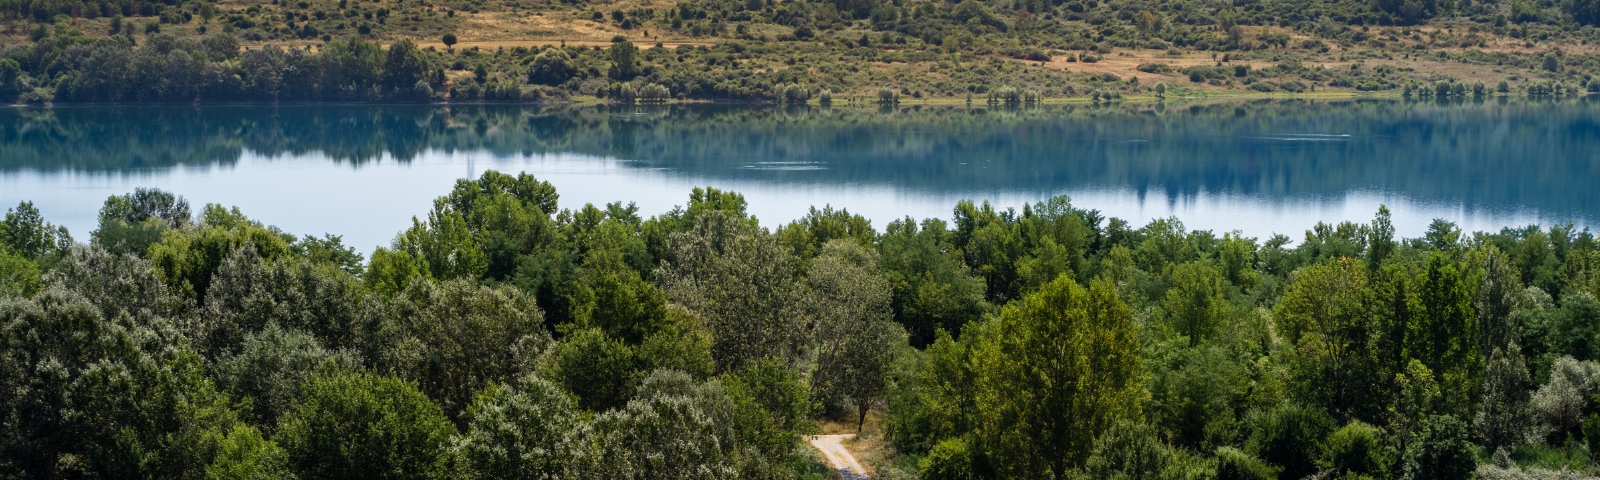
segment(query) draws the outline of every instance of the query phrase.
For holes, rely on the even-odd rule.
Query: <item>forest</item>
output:
[[[863,217],[826,206],[773,230],[761,226],[739,193],[696,187],[681,207],[645,218],[633,204],[563,206],[554,187],[527,174],[488,173],[460,181],[387,246],[365,255],[332,234],[295,236],[219,204],[195,207],[177,193],[144,188],[107,198],[86,240],[52,224],[28,201],[8,210],[0,228],[0,475],[6,478],[832,478],[833,474],[800,439],[825,428],[859,430],[877,478],[1200,479],[1452,479],[1593,478],[1600,439],[1600,248],[1591,232],[1562,224],[1470,233],[1437,219],[1421,238],[1398,238],[1386,207],[1368,223],[1317,224],[1298,239],[1188,230],[1174,217],[1137,226],[1055,196],[1016,210],[962,200],[947,218],[899,219],[877,226]]]

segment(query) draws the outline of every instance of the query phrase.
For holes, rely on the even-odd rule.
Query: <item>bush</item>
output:
[[[1317,467],[1314,456],[1321,451],[1321,443],[1332,429],[1333,420],[1320,409],[1288,404],[1267,412],[1257,412],[1250,420],[1255,424],[1247,443],[1250,451],[1266,462],[1283,467],[1286,478],[1300,478],[1317,472]]]
[[[886,87],[881,87],[877,93],[878,103],[885,104],[893,104],[898,103],[899,93],[893,89]]]
[[[1283,469],[1268,464],[1259,459],[1232,447],[1221,447],[1216,450],[1217,467],[1216,474],[1216,480],[1275,480],[1279,478],[1279,472]]]
[[[526,376],[509,385],[492,385],[479,393],[469,411],[470,422],[467,431],[459,440],[456,447],[469,478],[511,478],[544,479],[575,478],[580,475],[584,459],[590,452],[587,447],[589,427],[571,396],[552,383],[534,376]]]
[[[1470,479],[1476,467],[1476,461],[1467,426],[1453,416],[1433,415],[1424,420],[1414,434],[1404,453],[1402,465],[1405,478],[1413,480],[1463,480]]]
[[[276,438],[287,453],[291,466],[301,478],[346,479],[375,478],[408,478],[425,479],[445,477],[450,439],[456,430],[446,419],[442,410],[411,383],[396,378],[360,373],[324,375],[312,378],[303,385],[301,402],[293,412],[281,421]]]
[[[1163,74],[1171,72],[1172,68],[1166,63],[1145,63],[1137,66],[1136,69],[1141,72]]]
[[[938,442],[919,463],[920,478],[924,480],[966,480],[978,478],[992,478],[993,474],[987,463],[987,457],[976,447],[963,438],[951,438]]]
[[[1382,430],[1359,421],[1352,421],[1328,437],[1324,444],[1322,465],[1331,470],[1340,478],[1347,476],[1365,475],[1377,478],[1383,477],[1389,462],[1384,456],[1384,434]]]

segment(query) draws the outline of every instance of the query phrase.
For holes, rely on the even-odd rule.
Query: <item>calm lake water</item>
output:
[[[1556,99],[1346,100],[1277,100],[994,108],[958,106],[885,108],[748,105],[600,106],[447,106],[77,107],[0,109],[0,205],[32,199],[49,221],[68,226],[77,239],[86,241],[104,198],[143,186],[175,191],[194,202],[237,206],[253,218],[296,234],[335,233],[363,251],[387,243],[460,179],[488,170],[527,171],[557,186],[563,208],[617,201],[635,201],[646,215],[686,203],[690,188],[707,185],[744,193],[764,225],[777,226],[825,204],[863,214],[879,227],[900,216],[947,218],[959,199],[987,200],[1007,208],[1065,193],[1077,204],[1141,225],[1154,218],[1176,216],[1190,228],[1232,231],[1263,238],[1281,232],[1297,239],[1318,221],[1368,221],[1381,203],[1391,206],[1400,235],[1419,236],[1432,218],[1450,219],[1469,231],[1538,224],[1594,225],[1600,212],[1600,97]]]

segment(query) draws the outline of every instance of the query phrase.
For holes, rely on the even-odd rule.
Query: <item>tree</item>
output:
[[[1084,467],[1087,478],[1126,480],[1144,479],[1155,480],[1174,480],[1186,478],[1183,471],[1183,459],[1159,439],[1159,432],[1151,425],[1120,421],[1108,429],[1095,440],[1093,450]]]
[[[890,320],[890,290],[886,281],[875,273],[879,270],[876,253],[865,249],[852,240],[832,240],[822,247],[822,253],[808,271],[807,278],[814,296],[816,344],[817,357],[812,386],[814,399],[854,403],[862,425],[868,409],[887,392],[889,371],[905,341],[904,330]]]
[[[1477,329],[1471,294],[1462,276],[1453,265],[1446,264],[1442,256],[1436,253],[1430,256],[1425,271],[1413,281],[1415,294],[1413,309],[1416,313],[1406,335],[1406,356],[1420,360],[1431,370],[1440,375],[1455,411],[1465,412],[1469,410],[1467,403],[1478,385],[1475,380],[1481,371],[1481,358],[1478,354]]]
[[[980,354],[980,414],[991,421],[980,433],[988,450],[1007,476],[1064,478],[1072,468],[1081,466],[1090,453],[1093,440],[1118,420],[1137,420],[1144,385],[1131,313],[1108,283],[1096,280],[1087,290],[1068,278],[1060,278],[1002,311],[998,333]]]
[[[412,282],[392,303],[390,313],[402,337],[391,357],[395,367],[418,383],[417,387],[439,402],[448,416],[459,423],[474,394],[489,384],[509,381],[527,372],[532,359],[552,342],[544,328],[542,314],[531,297],[514,288],[485,286],[465,279],[438,283],[427,281]]]
[[[303,478],[344,479],[369,478],[429,479],[447,476],[450,437],[455,431],[440,408],[410,382],[369,373],[329,373],[310,378],[303,385],[300,403],[279,422],[275,437],[287,453],[292,470]]]
[[[0,474],[11,476],[134,478],[174,478],[201,472],[215,460],[219,440],[239,424],[227,396],[219,393],[205,374],[205,361],[194,352],[172,322],[157,316],[121,314],[108,319],[78,293],[53,285],[29,299],[0,300],[0,392],[0,441]]]
[[[1471,478],[1477,463],[1466,424],[1452,416],[1436,415],[1429,417],[1422,423],[1412,439],[1408,442],[1403,454],[1402,463],[1403,478],[1410,480],[1463,480]]]
[[[571,396],[553,383],[529,374],[507,384],[491,384],[477,395],[466,415],[469,420],[467,430],[454,447],[463,460],[465,477],[475,479],[521,478],[536,479],[559,479],[580,477],[592,452],[589,448],[591,428]]]
[[[1168,325],[1176,334],[1188,337],[1190,347],[1199,345],[1203,341],[1211,338],[1220,327],[1227,312],[1227,304],[1220,294],[1220,277],[1214,268],[1200,262],[1190,262],[1173,267],[1169,276],[1171,286],[1167,291],[1162,306],[1167,318]]]
[[[347,350],[330,350],[323,347],[316,337],[302,331],[285,329],[273,322],[261,331],[247,335],[237,353],[229,352],[217,357],[214,377],[221,389],[242,399],[250,399],[251,414],[256,424],[275,425],[281,417],[292,409],[300,396],[302,383],[320,372],[334,371],[354,371],[361,368],[361,360],[355,352]]]
[[[1507,352],[1497,348],[1492,352],[1484,376],[1483,396],[1473,426],[1486,449],[1514,448],[1526,439],[1533,424],[1532,411],[1530,407],[1530,379],[1519,348],[1512,344]]]
[[[1368,231],[1366,263],[1369,274],[1376,274],[1382,263],[1393,254],[1398,245],[1394,237],[1395,231],[1392,222],[1392,215],[1385,205],[1381,205]]]
[[[837,239],[848,239],[864,246],[872,245],[877,236],[869,220],[859,215],[850,214],[848,210],[835,210],[828,206],[821,210],[812,207],[806,215],[775,231],[781,242],[801,258],[809,259],[819,254],[824,244]]]
[[[249,244],[262,259],[271,260],[289,253],[289,242],[293,238],[245,221],[230,218],[220,218],[197,231],[172,231],[164,236],[163,241],[151,246],[148,256],[166,285],[203,306],[214,275],[224,260],[240,248]]]
[[[447,33],[442,36],[441,41],[446,45],[449,50],[453,52],[453,47],[457,42],[457,36],[453,33]]]
[[[637,54],[637,48],[629,41],[623,40],[614,42],[609,51],[612,68],[611,77],[620,80],[630,80],[639,73],[635,61]]]
[[[600,452],[595,464],[598,468],[588,476],[595,478],[676,480],[681,479],[730,479],[738,477],[735,466],[737,449],[730,415],[732,404],[723,388],[716,381],[698,382],[682,372],[658,369],[643,380],[634,396],[625,407],[605,413],[596,419],[596,432],[599,437]]]
[[[1251,420],[1254,426],[1246,443],[1247,450],[1266,462],[1283,468],[1282,478],[1300,478],[1317,472],[1316,458],[1322,449],[1322,442],[1333,429],[1333,420],[1323,410],[1291,404],[1285,404],[1268,411],[1256,413]]]
[[[4,220],[0,222],[0,246],[8,249],[15,254],[27,259],[33,259],[58,250],[69,248],[73,242],[64,227],[58,228],[44,221],[38,209],[30,201],[23,201],[13,209],[8,209]]]
[[[791,453],[809,416],[812,405],[799,372],[780,361],[769,359],[758,362],[738,372],[722,375],[717,379],[733,402],[732,413],[736,434],[740,444],[751,446],[767,458],[780,458]]]
[[[704,319],[713,333],[712,354],[722,372],[734,371],[757,359],[772,357],[792,359],[804,336],[804,292],[796,281],[799,262],[768,233],[744,220],[714,211],[699,216],[690,231],[672,234],[657,278],[670,298]]]
[[[385,334],[380,306],[353,274],[329,265],[318,265],[303,259],[285,259],[273,262],[265,261],[257,255],[254,245],[246,244],[227,257],[213,275],[206,303],[190,328],[190,334],[201,351],[212,357],[226,351],[237,352],[245,336],[273,325],[310,333],[332,349],[351,349],[377,357],[374,339]]]
[[[391,248],[393,252],[402,253],[425,264],[430,278],[442,280],[461,278],[476,279],[484,274],[488,266],[487,258],[460,211],[449,206],[440,198],[424,223],[413,216],[413,226],[395,239]]]
[[[11,297],[30,297],[39,291],[42,285],[41,273],[36,265],[32,262],[12,254],[4,248],[0,248],[0,298]]]
[[[963,262],[959,251],[953,246],[944,222],[937,219],[926,220],[919,230],[917,222],[909,218],[889,223],[878,247],[884,270],[893,292],[891,307],[896,321],[910,333],[912,346],[924,347],[933,342],[937,331],[942,329],[954,336],[960,336],[963,325],[980,317],[989,304],[984,300],[984,284]]]
[[[572,59],[565,49],[557,48],[551,48],[543,51],[534,57],[528,72],[528,82],[533,84],[546,85],[559,85],[572,78],[573,74],[571,65]]]
[[[1217,459],[1216,478],[1220,480],[1271,480],[1278,479],[1282,468],[1271,465],[1236,448],[1226,446],[1217,448],[1215,454]]]
[[[44,279],[47,284],[76,292],[96,307],[104,318],[114,318],[123,313],[135,316],[156,316],[166,318],[184,318],[193,314],[194,305],[192,300],[182,298],[165,284],[152,262],[131,254],[117,255],[96,247],[80,247],[70,250]]]
[[[387,91],[401,90],[408,91],[415,85],[426,77],[428,70],[426,63],[416,45],[408,39],[402,39],[391,44],[387,52],[383,67],[383,85]]]
[[[605,411],[625,405],[631,396],[639,380],[649,371],[641,371],[640,362],[632,348],[624,342],[608,336],[599,329],[588,328],[572,331],[557,344],[542,373],[577,396],[580,406],[589,411]]]
[[[288,468],[287,455],[282,449],[252,426],[242,424],[234,426],[219,442],[215,459],[203,469],[206,479],[225,480],[262,480],[295,478]]]
[[[1357,420],[1349,423],[1329,435],[1323,445],[1320,463],[1322,467],[1333,471],[1335,475],[1346,476],[1366,476],[1374,478],[1382,477],[1387,471],[1389,459],[1385,457],[1386,448],[1384,438],[1384,432],[1378,428]]]

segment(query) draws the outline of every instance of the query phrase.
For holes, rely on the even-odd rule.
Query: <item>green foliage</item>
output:
[[[1169,274],[1171,287],[1167,291],[1162,305],[1167,317],[1168,326],[1177,334],[1188,338],[1191,348],[1215,335],[1227,314],[1227,305],[1220,292],[1220,283],[1222,279],[1215,269],[1204,263],[1191,262],[1175,266]]]
[[[1266,462],[1282,468],[1282,478],[1300,478],[1317,472],[1316,458],[1323,449],[1323,441],[1333,429],[1333,420],[1324,411],[1286,403],[1269,411],[1255,412],[1249,422],[1253,424],[1247,443],[1247,450]]]
[[[0,388],[9,393],[0,397],[0,443],[5,459],[0,466],[8,475],[32,474],[73,476],[90,475],[119,478],[176,477],[204,472],[215,458],[219,441],[238,424],[226,396],[218,393],[205,373],[203,359],[189,348],[172,323],[158,317],[121,315],[109,319],[101,316],[100,310],[77,293],[53,285],[30,299],[0,299]]]
[[[162,280],[170,287],[201,305],[205,305],[207,292],[215,275],[225,259],[247,245],[251,246],[260,257],[267,260],[275,259],[289,252],[289,243],[293,238],[241,220],[243,216],[216,218],[217,222],[206,221],[198,231],[167,230],[162,241],[151,246],[148,254]]]
[[[1507,352],[1497,348],[1493,351],[1484,375],[1483,395],[1473,426],[1486,449],[1514,448],[1526,440],[1534,425],[1530,403],[1531,381],[1519,348],[1513,344]]]
[[[1060,278],[1002,311],[997,337],[983,346],[980,361],[978,412],[991,423],[979,433],[1003,475],[1033,476],[1052,472],[1058,476],[1082,465],[1090,453],[1093,440],[1118,420],[1138,419],[1144,380],[1130,311],[1106,282],[1096,280],[1088,290],[1067,278]]]
[[[312,377],[302,385],[300,402],[280,421],[274,438],[286,451],[291,468],[301,478],[343,479],[348,478],[436,478],[450,474],[450,436],[456,432],[438,406],[408,381],[369,373],[331,373]]]
[[[720,376],[719,380],[733,404],[732,415],[740,444],[752,446],[766,457],[777,458],[788,454],[799,440],[799,435],[806,427],[811,405],[805,386],[798,372],[779,361],[768,359],[756,363],[739,372]]]
[[[625,405],[635,389],[639,380],[647,371],[641,371],[637,355],[625,342],[608,336],[601,330],[592,328],[577,330],[566,335],[556,348],[546,367],[548,376],[578,397],[581,407],[591,411],[604,411]]]
[[[39,269],[33,262],[15,255],[4,249],[0,249],[0,298],[7,297],[29,297],[37,293],[42,285],[42,278]]]
[[[1186,479],[1185,458],[1160,441],[1158,432],[1151,426],[1123,421],[1114,425],[1098,437],[1083,470],[1087,478],[1128,480],[1139,479]]]
[[[1405,478],[1415,480],[1458,480],[1471,478],[1476,466],[1476,461],[1467,426],[1455,417],[1437,415],[1428,417],[1419,427],[1407,444],[1401,463]]]
[[[452,280],[438,283],[427,281],[412,282],[392,303],[390,313],[400,337],[387,361],[443,407],[445,413],[458,423],[476,393],[489,384],[508,382],[528,371],[530,360],[549,347],[551,335],[543,329],[543,316],[531,297],[513,288],[488,286],[465,280]]]
[[[391,251],[407,256],[424,266],[430,278],[443,280],[463,278],[474,279],[481,277],[488,269],[488,259],[460,211],[451,208],[440,198],[429,215],[426,223],[413,217],[412,227],[395,239]],[[390,268],[396,276],[403,275],[407,270],[399,266]]]
[[[732,371],[758,359],[771,357],[790,358],[802,337],[804,292],[797,281],[799,261],[761,228],[723,213],[720,209],[697,215],[692,231],[671,234],[658,278],[670,298],[703,318],[713,334],[712,355],[722,372]],[[689,213],[696,212],[692,204]]]
[[[191,334],[200,350],[210,355],[226,351],[236,351],[244,336],[273,324],[310,333],[333,348],[359,350],[370,355],[378,347],[372,342],[382,334],[382,319],[375,301],[352,274],[331,265],[317,265],[307,260],[288,258],[267,262],[257,254],[254,245],[246,244],[229,255],[215,271],[205,304]]]
[[[299,398],[302,384],[316,374],[330,371],[356,371],[362,364],[356,353],[346,350],[325,349],[317,337],[302,331],[285,329],[274,323],[269,323],[264,330],[246,335],[237,353],[226,353],[218,357],[213,375],[220,389],[241,399],[248,399],[255,423],[261,425],[276,425],[279,418],[293,409]]]
[[[944,440],[935,445],[919,463],[920,477],[925,480],[962,480],[992,478],[993,474],[985,456],[963,437],[952,437]]]
[[[923,347],[934,341],[935,331],[942,330],[959,335],[964,324],[979,318],[988,307],[984,297],[984,285],[963,262],[959,251],[953,246],[944,222],[936,219],[925,220],[921,229],[910,217],[889,224],[879,244],[881,259],[893,292],[892,307],[895,319],[910,333],[913,345]]]
[[[1269,480],[1278,479],[1282,468],[1271,465],[1234,447],[1219,447],[1215,453],[1218,462],[1216,479],[1221,480]]]
[[[554,479],[579,477],[586,467],[592,453],[589,446],[590,424],[581,413],[571,396],[553,383],[532,375],[522,377],[509,384],[491,384],[478,394],[465,416],[470,419],[466,433],[460,437],[454,448],[460,454],[465,478],[499,479],[505,478]]]
[[[734,423],[731,419],[732,401],[718,382],[699,382],[681,372],[658,370],[645,377],[634,396],[624,407],[603,414],[595,419],[595,429],[602,447],[596,462],[595,476],[620,479],[700,479],[737,478],[738,452],[735,441]]]
[[[206,480],[254,480],[291,479],[295,476],[287,469],[287,456],[283,449],[264,437],[254,428],[248,425],[237,425],[218,442],[216,457],[212,463],[206,466],[204,471]]]
[[[1385,455],[1388,449],[1386,433],[1378,428],[1359,421],[1353,421],[1330,434],[1323,444],[1320,465],[1324,468],[1331,470],[1338,476],[1366,476],[1374,478],[1383,478],[1389,469],[1390,459]]]
[[[830,205],[821,210],[812,207],[806,215],[774,231],[783,245],[793,250],[797,256],[808,259],[820,253],[823,245],[837,239],[848,239],[862,246],[870,246],[878,236],[870,221],[859,215],[850,214],[847,210],[834,210]]]
[[[488,172],[437,200],[431,214],[366,262],[336,236],[296,238],[213,203],[192,223],[180,197],[145,189],[107,201],[93,246],[57,246],[32,260],[0,247],[0,338],[0,454],[0,477],[425,478],[814,478],[822,472],[799,438],[816,430],[813,416],[849,412],[869,428],[867,410],[882,409],[886,479],[916,468],[925,478],[1447,478],[1546,473],[1517,467],[1588,469],[1600,365],[1595,363],[1597,247],[1591,235],[1568,227],[1511,229],[1465,237],[1449,222],[1435,222],[1422,239],[1395,239],[1387,208],[1370,224],[1316,225],[1299,245],[1191,230],[1168,218],[1136,229],[1058,197],[1013,211],[962,201],[953,221],[900,219],[877,234],[862,217],[825,208],[772,233],[758,226],[739,193],[697,188],[687,206],[646,220],[622,202],[557,211],[555,188],[530,176]],[[1477,456],[1493,448],[1498,466],[1477,467]],[[345,45],[358,58],[369,46]]]
[[[59,228],[45,221],[37,208],[30,201],[24,201],[13,209],[8,209],[3,221],[0,221],[0,246],[26,259],[33,259],[71,246],[72,240],[63,226]]]
[[[811,376],[813,399],[855,406],[858,412],[858,423],[864,423],[867,410],[886,395],[890,387],[890,372],[907,340],[903,328],[890,320],[890,290],[886,281],[875,273],[879,270],[877,254],[850,240],[833,240],[824,245],[821,254],[806,273],[812,296],[810,301],[816,321],[816,369]]]

